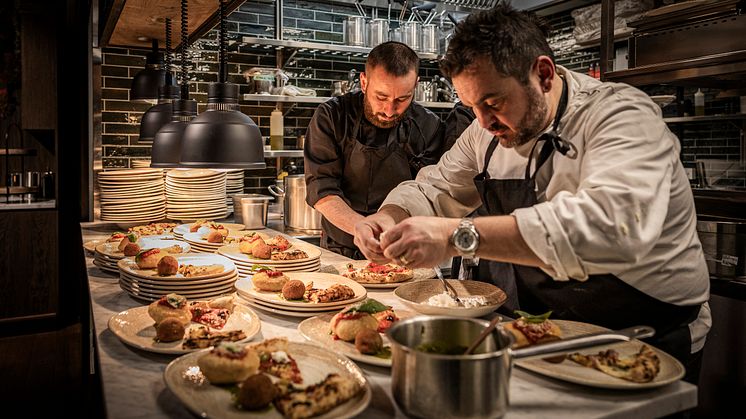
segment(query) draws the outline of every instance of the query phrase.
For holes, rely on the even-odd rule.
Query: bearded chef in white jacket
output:
[[[533,15],[503,5],[471,15],[458,25],[440,69],[452,80],[463,103],[478,116],[437,164],[422,169],[415,180],[402,183],[387,196],[380,211],[355,225],[355,243],[370,260],[393,261],[411,267],[431,267],[452,256],[481,259],[478,279],[495,283],[513,294],[516,308],[537,314],[553,309],[552,318],[587,322],[615,329],[644,324],[655,327],[657,335],[648,341],[684,362],[688,380],[696,384],[703,346],[711,323],[709,308],[709,276],[697,232],[692,193],[679,156],[680,143],[663,122],[659,107],[641,91],[625,84],[605,83],[556,65],[546,39],[547,29]]]

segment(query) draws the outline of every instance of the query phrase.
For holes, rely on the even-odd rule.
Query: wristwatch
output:
[[[451,239],[451,243],[462,257],[467,258],[472,258],[474,257],[479,245],[479,235],[475,227],[471,218],[464,218],[452,234]]]

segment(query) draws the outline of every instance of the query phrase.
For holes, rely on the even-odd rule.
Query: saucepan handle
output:
[[[275,185],[269,185],[267,188],[272,195],[276,197],[283,197],[285,194],[284,190]]]
[[[634,339],[640,339],[654,336],[655,331],[652,327],[646,326],[635,326],[626,329],[588,334],[560,340],[547,343],[513,350],[512,354],[514,358],[524,358],[549,355],[556,355],[580,349],[585,349],[617,342],[625,342]]]

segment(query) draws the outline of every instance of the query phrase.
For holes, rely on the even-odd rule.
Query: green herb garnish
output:
[[[348,308],[347,312],[363,312],[373,314],[384,311],[389,310],[389,306],[387,306],[374,299],[369,298],[362,302]]]
[[[529,313],[515,309],[514,313],[520,317],[524,319],[525,322],[530,323],[542,323],[548,319],[553,311],[549,311],[543,314],[539,315],[533,315]]]

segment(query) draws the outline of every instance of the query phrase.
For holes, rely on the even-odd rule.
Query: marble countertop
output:
[[[86,258],[97,349],[108,418],[187,418],[193,416],[188,410],[166,386],[163,377],[164,368],[175,356],[152,353],[133,348],[124,344],[108,329],[107,322],[113,314],[145,304],[131,298],[119,288],[117,276],[102,271],[92,264],[93,256],[86,253]],[[505,418],[619,418],[634,417],[638,419],[659,417],[694,407],[697,401],[697,388],[689,383],[679,381],[660,388],[643,391],[608,390],[577,385],[539,375],[514,367],[510,384],[510,408]],[[373,389],[372,402],[359,417],[376,418],[405,417],[392,399],[390,385],[390,369],[359,363]],[[253,341],[285,335],[292,341],[305,341],[297,330],[297,325],[302,319],[277,315],[255,310],[261,320],[261,331]],[[105,237],[117,229],[113,224],[95,223],[82,223],[83,242]],[[390,291],[368,290],[369,296],[398,308],[402,308]],[[322,254],[322,265],[344,262],[346,258],[324,250]]]

